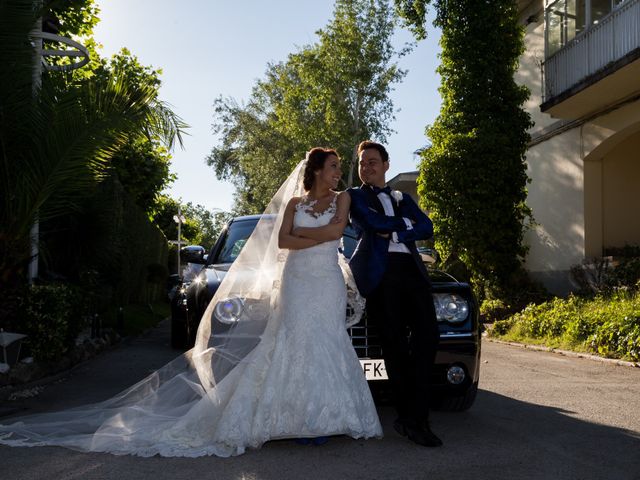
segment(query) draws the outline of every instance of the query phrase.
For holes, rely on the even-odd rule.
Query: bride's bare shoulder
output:
[[[351,201],[351,197],[348,191],[346,190],[342,191],[337,192],[337,201],[340,202],[349,202]]]
[[[287,204],[287,208],[293,208],[299,204],[302,201],[303,197],[299,196],[295,197],[291,197],[289,200]]]

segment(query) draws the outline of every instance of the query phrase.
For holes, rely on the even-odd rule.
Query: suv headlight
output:
[[[214,309],[214,314],[216,319],[223,323],[229,324],[237,322],[242,314],[244,309],[244,299],[236,297],[220,300],[216,305]]]
[[[444,293],[434,293],[433,296],[434,304],[438,321],[446,321],[452,323],[459,323],[464,321],[467,319],[469,312],[469,305],[467,301],[459,295]]]

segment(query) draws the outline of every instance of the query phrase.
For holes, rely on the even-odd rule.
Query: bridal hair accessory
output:
[[[396,205],[400,206],[399,205],[403,198],[403,193],[397,190],[393,190],[390,194],[392,198],[396,201]]]

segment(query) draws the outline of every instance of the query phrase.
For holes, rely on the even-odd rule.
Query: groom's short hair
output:
[[[380,154],[383,162],[389,162],[389,157],[388,153],[386,149],[382,144],[369,140],[365,140],[360,143],[357,148],[357,153],[359,157],[361,152],[367,149],[373,149],[377,150]]]

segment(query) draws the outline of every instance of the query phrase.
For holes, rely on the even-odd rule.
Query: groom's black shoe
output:
[[[417,444],[428,447],[435,447],[442,446],[443,442],[431,431],[427,422],[418,423],[413,421],[406,421],[399,419],[394,421],[393,426],[397,433],[403,436],[407,436],[412,441]]]

